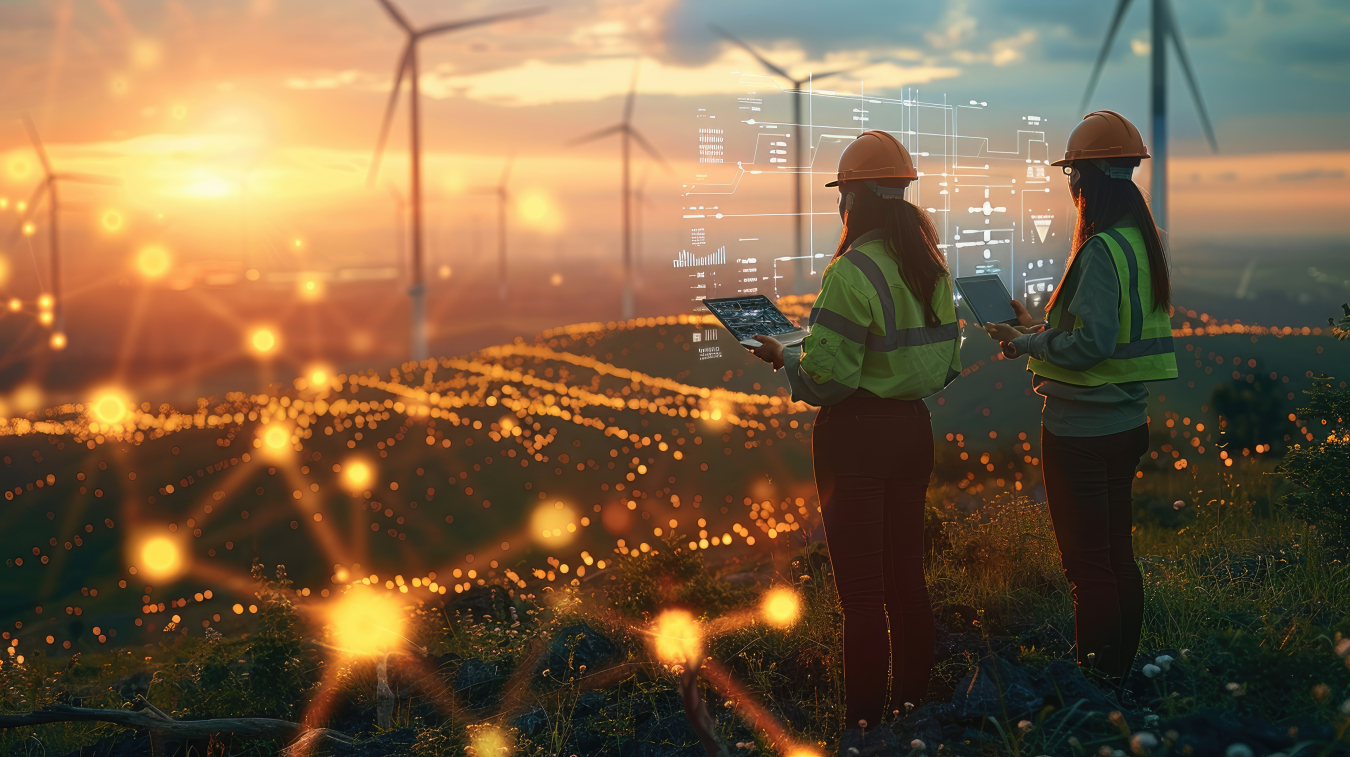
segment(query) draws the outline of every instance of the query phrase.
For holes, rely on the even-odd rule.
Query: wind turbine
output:
[[[1167,162],[1168,156],[1167,115],[1167,65],[1166,46],[1169,41],[1173,44],[1180,62],[1207,141],[1214,152],[1218,151],[1217,141],[1177,25],[1170,0],[1151,0],[1151,127],[1150,144],[1152,151],[1151,182],[1151,207],[1155,222],[1160,228],[1167,229]],[[1085,112],[1116,36],[1132,0],[1118,0],[1105,40],[1098,56],[1079,109]]]
[[[508,187],[508,181],[515,157],[510,157],[504,167],[498,183],[495,187],[482,187],[475,190],[481,193],[494,194],[497,199],[499,298],[505,300],[508,292],[507,273],[507,253],[506,232],[507,210],[510,200],[510,193]]]
[[[53,303],[53,332],[50,344],[57,349],[65,348],[64,306],[61,283],[61,267],[59,225],[60,204],[59,195],[59,183],[64,182],[80,183],[107,186],[122,186],[121,179],[82,173],[54,171],[46,153],[44,146],[30,117],[26,115],[22,119],[34,150],[44,173],[44,177],[27,204],[27,209],[9,240],[10,246],[36,213],[39,202],[45,197],[47,201],[49,216],[48,240],[49,244],[50,284]]]
[[[598,140],[613,134],[621,135],[622,177],[623,263],[624,273],[621,306],[622,317],[625,321],[635,316],[633,284],[633,265],[631,241],[631,211],[630,141],[636,141],[648,155],[658,162],[669,172],[669,167],[665,160],[632,125],[632,116],[635,103],[637,79],[640,63],[640,58],[635,64],[629,91],[625,104],[623,119],[619,124],[596,131],[573,140],[567,144],[574,146]]]
[[[636,277],[640,284],[642,275],[644,238],[643,233],[643,215],[649,201],[645,194],[645,186],[648,172],[644,171],[639,179],[637,186],[634,192],[634,206],[635,212],[634,227],[634,267],[637,272]]]
[[[414,360],[424,360],[427,355],[425,291],[423,265],[423,215],[421,181],[421,140],[420,133],[418,43],[428,37],[472,27],[533,16],[546,12],[547,8],[537,7],[416,28],[390,0],[377,0],[397,26],[405,33],[407,40],[397,65],[395,83],[388,103],[368,178],[369,186],[374,185],[403,81],[406,77],[410,84],[410,141],[411,275],[412,282],[409,291],[412,314],[411,354]]]
[[[794,215],[794,237],[796,265],[796,289],[802,290],[806,277],[806,259],[803,250],[803,195],[802,191],[803,161],[802,147],[805,137],[798,130],[793,139],[794,156],[793,183]],[[802,129],[802,85],[817,79],[822,79],[845,73],[846,70],[833,71],[801,79],[793,78],[784,70],[769,61],[747,43],[717,26],[711,26],[712,30],[720,36],[745,50],[769,71],[791,82],[793,99],[793,129]]]

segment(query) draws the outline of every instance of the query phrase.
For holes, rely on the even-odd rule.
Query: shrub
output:
[[[1336,387],[1330,377],[1319,377],[1309,392],[1307,405],[1299,409],[1299,416],[1306,421],[1309,432],[1315,437],[1312,441],[1296,444],[1287,451],[1276,471],[1285,475],[1294,488],[1284,496],[1283,503],[1292,513],[1317,529],[1328,548],[1343,556],[1350,552],[1350,424],[1350,389]]]
[[[715,616],[746,603],[751,597],[750,592],[723,581],[704,567],[703,552],[687,550],[672,536],[662,543],[662,547],[645,553],[631,549],[628,556],[615,559],[606,592],[613,607],[630,616],[644,616],[670,606],[683,606],[698,614]]]

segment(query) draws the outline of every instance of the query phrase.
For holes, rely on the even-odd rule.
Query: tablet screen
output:
[[[956,278],[956,283],[961,292],[965,302],[981,325],[1004,322],[1015,321],[1017,316],[1010,303],[1011,297],[1000,278],[996,274]]]
[[[756,334],[773,335],[796,331],[797,327],[788,320],[766,296],[761,295],[742,297],[710,299],[702,301],[704,305],[717,316],[738,341],[751,340]]]

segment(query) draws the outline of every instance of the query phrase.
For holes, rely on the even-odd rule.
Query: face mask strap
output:
[[[1118,179],[1131,180],[1134,168],[1130,167],[1120,167],[1114,166],[1103,160],[1093,160],[1092,163],[1094,165],[1111,179]]]
[[[863,183],[876,194],[883,199],[890,200],[905,200],[905,188],[901,188],[885,187],[874,181],[867,180]]]

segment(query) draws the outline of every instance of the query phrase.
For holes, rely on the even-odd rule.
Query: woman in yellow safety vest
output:
[[[934,623],[923,574],[923,531],[926,490],[933,466],[934,445],[930,414],[922,399],[942,389],[960,373],[959,334],[950,278],[934,224],[924,211],[904,200],[905,188],[917,175],[909,154],[896,138],[880,130],[861,134],[841,155],[837,180],[843,229],[836,254],[822,275],[821,289],[810,315],[811,332],[801,347],[785,348],[773,338],[758,334],[755,355],[777,368],[786,366],[793,399],[820,406],[812,441],[814,470],[835,583],[844,613],[844,664],[847,723],[855,733],[844,740],[860,739],[859,728],[878,727],[884,716],[925,699],[934,655]]]
[[[1064,158],[1053,165],[1063,166],[1078,215],[1065,274],[1047,302],[1047,322],[1037,328],[1020,302],[1012,301],[1023,328],[994,323],[985,327],[1011,357],[1028,356],[1035,391],[1043,397],[1041,456],[1046,494],[1065,573],[1074,599],[1078,662],[1117,680],[1129,672],[1140,643],[1144,598],[1141,575],[1132,553],[1132,487],[1138,463],[1149,444],[1146,382],[1177,378],[1170,320],[1171,289],[1167,261],[1156,225],[1131,172],[1149,155],[1135,126],[1115,112],[1099,111],[1087,115],[1070,136]]]

